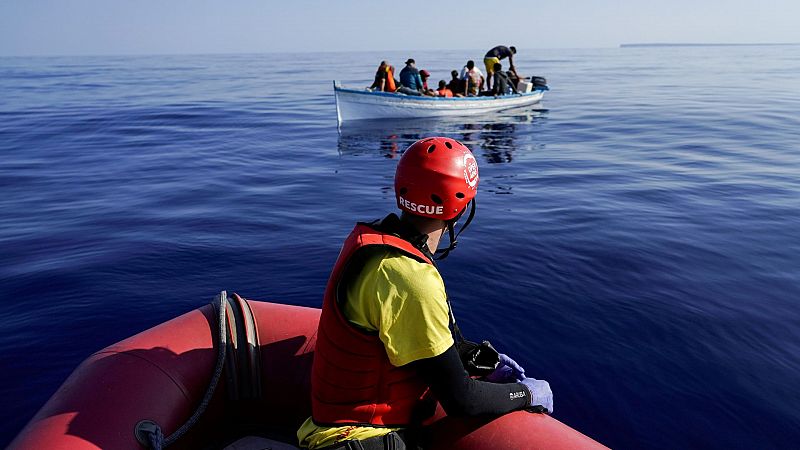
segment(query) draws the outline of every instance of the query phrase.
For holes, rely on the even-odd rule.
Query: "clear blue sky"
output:
[[[387,2],[359,0],[157,0],[0,0],[0,55],[156,54],[321,51],[463,49],[486,48],[499,43],[512,44],[522,48],[570,48],[615,47],[622,43],[654,42],[773,43],[800,42],[800,0],[590,0],[534,1],[510,0],[498,2],[468,0],[439,2],[410,0]],[[487,16],[498,16],[491,24]]]

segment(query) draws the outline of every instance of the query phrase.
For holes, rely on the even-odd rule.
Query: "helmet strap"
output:
[[[443,249],[436,249],[434,260],[441,260],[446,258],[452,250],[456,248],[458,243],[457,238],[469,225],[474,218],[476,207],[476,202],[474,198],[470,202],[471,207],[470,212],[466,221],[459,231],[455,233],[454,229],[457,222],[466,209],[462,210],[460,214],[451,220],[446,221],[450,242],[447,248]]]
[[[455,219],[451,219],[446,222],[447,227],[449,235],[450,243],[448,247],[444,249],[436,249],[434,260],[442,260],[446,258],[452,250],[456,248],[457,244],[456,235],[454,231],[454,227]]]

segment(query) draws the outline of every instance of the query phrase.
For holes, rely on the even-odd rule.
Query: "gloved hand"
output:
[[[504,354],[500,353],[499,356],[499,363],[494,371],[485,377],[485,380],[496,383],[509,383],[523,380],[525,378],[524,374],[525,370],[511,358]]]
[[[540,406],[545,408],[545,412],[549,413],[553,413],[553,395],[549,383],[543,380],[539,380],[532,378],[525,378],[519,382],[527,387],[531,394],[531,407],[535,407]]]

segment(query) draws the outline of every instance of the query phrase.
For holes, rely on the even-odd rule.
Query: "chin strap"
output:
[[[434,260],[440,260],[445,259],[449,254],[449,253],[457,247],[457,238],[469,225],[474,218],[476,207],[476,202],[474,198],[470,201],[471,207],[470,212],[466,221],[459,231],[455,233],[454,229],[457,222],[466,210],[466,208],[455,218],[447,222],[447,225],[450,242],[449,246],[444,249],[436,249]]]

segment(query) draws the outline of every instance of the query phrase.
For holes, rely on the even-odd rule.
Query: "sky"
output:
[[[614,47],[627,43],[800,43],[800,0],[638,0],[482,1],[470,0],[450,1],[282,0],[0,0],[0,56],[244,53],[408,50],[448,50],[488,48],[500,43],[525,48],[591,48]]]

